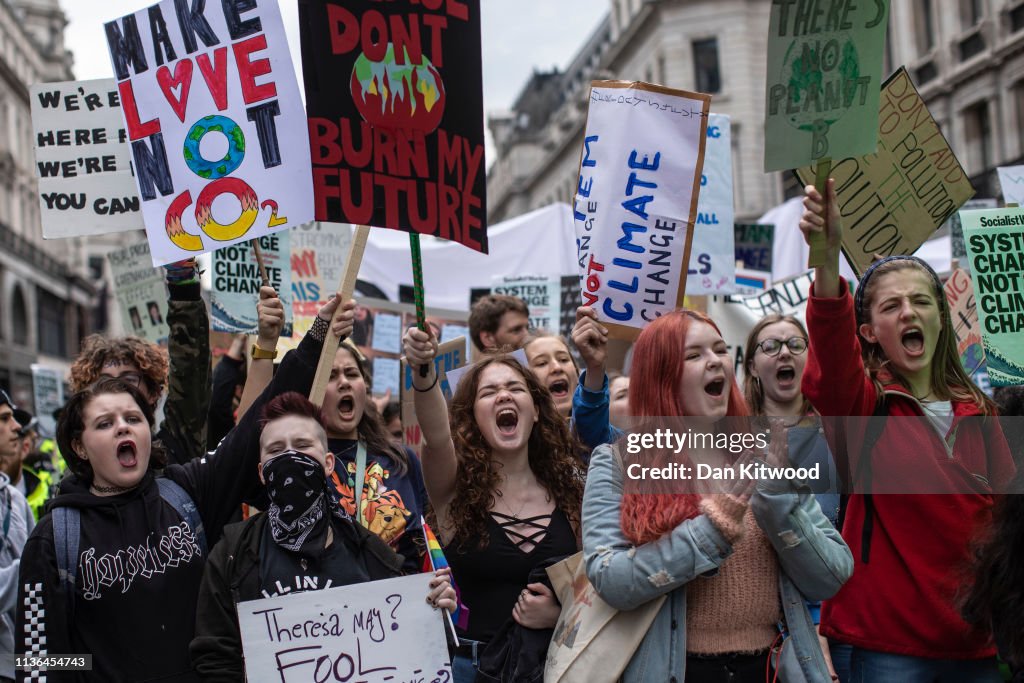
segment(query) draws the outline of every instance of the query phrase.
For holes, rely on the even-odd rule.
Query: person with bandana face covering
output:
[[[328,478],[336,465],[318,409],[303,396],[292,391],[276,398],[264,408],[260,444],[259,476],[266,486],[269,505],[266,512],[225,529],[223,540],[213,549],[206,567],[200,591],[195,636],[190,648],[194,669],[205,680],[244,680],[244,662],[235,603],[308,590],[317,590],[395,577],[402,574],[402,557],[394,553],[382,539],[354,521],[330,496]],[[445,570],[436,573],[426,599],[434,608],[455,610],[455,594]]]

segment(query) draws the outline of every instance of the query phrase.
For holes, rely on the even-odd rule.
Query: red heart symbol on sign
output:
[[[185,113],[193,70],[193,64],[189,58],[176,62],[173,77],[168,66],[161,66],[156,73],[158,83],[166,99],[182,123],[185,119]],[[180,93],[176,98],[174,91],[180,88]]]

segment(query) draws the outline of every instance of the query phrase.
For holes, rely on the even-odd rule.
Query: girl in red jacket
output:
[[[842,533],[856,558],[854,576],[822,610],[822,634],[853,646],[852,679],[858,682],[977,682],[1000,681],[989,636],[972,632],[956,610],[956,594],[969,558],[969,540],[990,518],[994,492],[1012,477],[1014,468],[1007,444],[993,416],[996,408],[966,374],[960,362],[947,303],[938,277],[924,261],[910,256],[892,256],[874,263],[863,275],[854,301],[837,267],[843,229],[833,180],[828,180],[827,220],[820,192],[808,185],[800,227],[805,237],[822,234],[827,244],[825,265],[817,268],[807,313],[810,342],[808,362],[802,383],[803,392],[822,416],[890,416],[852,425],[834,421],[826,429],[840,468],[848,473],[851,492]]]

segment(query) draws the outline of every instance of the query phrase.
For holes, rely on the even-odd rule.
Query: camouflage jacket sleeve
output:
[[[201,298],[199,282],[179,285],[168,285],[170,295],[167,319],[170,330],[168,345],[169,362],[168,395],[164,410],[165,419],[161,426],[159,435],[168,451],[169,461],[181,464],[206,454],[206,428],[211,391],[210,378],[211,355],[209,337],[209,319],[205,304]]]

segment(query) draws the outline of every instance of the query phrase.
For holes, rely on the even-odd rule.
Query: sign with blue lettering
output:
[[[635,339],[648,322],[683,305],[694,228],[698,215],[698,202],[707,139],[710,96],[636,82],[594,81],[591,86],[589,109],[574,206],[574,215],[583,304],[594,308],[613,338]]]
[[[730,120],[726,115],[711,113],[708,120],[707,139],[696,222],[686,284],[686,293],[690,295],[702,295],[731,293],[735,291],[735,270],[733,226],[734,217],[732,158]]]

